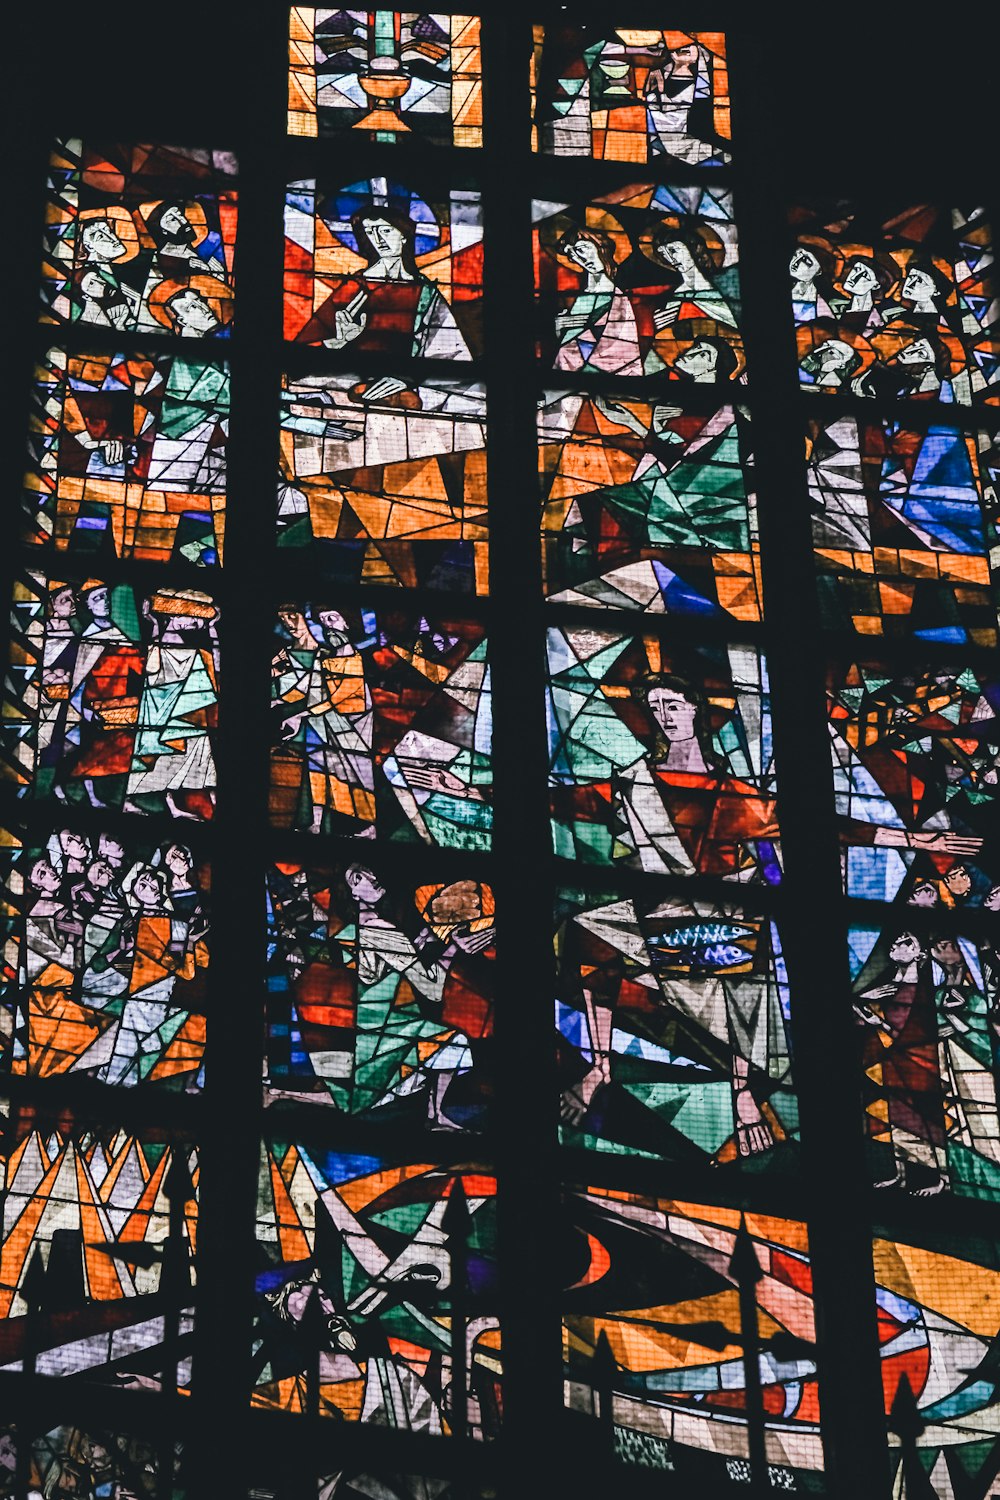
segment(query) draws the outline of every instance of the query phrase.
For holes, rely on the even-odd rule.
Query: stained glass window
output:
[[[1000,741],[996,728],[996,689],[991,675],[956,662],[940,661],[937,666],[900,671],[878,661],[839,665],[829,680],[828,701],[833,774],[844,853],[845,882],[850,895],[929,906],[983,906],[999,879],[992,809],[996,798]]]
[[[736,909],[676,898],[653,903],[569,889],[559,892],[556,944],[560,960],[556,1019],[560,1035],[562,1137],[567,1143],[691,1162],[753,1166],[794,1156],[798,1111],[791,1076],[788,985],[776,926]]]
[[[483,594],[488,591],[485,388],[480,384],[437,381],[419,385],[389,374],[371,379],[348,375],[314,375],[284,381],[283,394],[281,468],[277,511],[278,545],[286,549],[305,550],[331,580],[432,588]]]
[[[289,48],[288,131],[295,136],[331,136],[354,129],[373,141],[389,143],[412,134],[421,142],[474,147],[482,145],[482,71],[479,17],[412,12],[340,10],[297,6],[292,8]]]
[[[760,618],[759,543],[747,409],[724,406],[707,413],[660,399],[643,400],[585,392],[548,391],[538,411],[539,469],[543,494],[543,558],[547,595],[558,602],[755,621]]]
[[[535,149],[558,156],[579,156],[635,164],[664,158],[692,166],[719,166],[729,161],[730,121],[725,36],[719,32],[696,32],[588,25],[572,21],[564,12],[560,23],[534,27],[532,67],[533,138]]]
[[[70,805],[142,813],[166,812],[183,819],[206,820],[214,814],[216,779],[212,742],[217,719],[218,677],[218,607],[203,591],[165,587],[145,593],[126,583],[112,584],[93,578],[71,580],[28,570],[16,584],[12,631],[13,662],[4,702],[5,773],[26,797]]]
[[[342,869],[325,872],[295,864],[276,865],[268,874],[268,1008],[267,1097],[274,1111],[297,1099],[322,1101],[343,1112],[365,1116],[377,1124],[399,1123],[436,1130],[481,1128],[489,1106],[493,1019],[496,923],[493,891],[474,879],[429,882],[390,892],[366,862],[354,861]]]
[[[609,1430],[616,1451],[625,1461],[664,1470],[689,1483],[750,1477],[748,1425],[763,1420],[768,1467],[803,1491],[814,1489],[813,1472],[823,1470],[808,1237],[803,1223],[761,1216],[742,1222],[739,1213],[593,1187],[576,1187],[566,1194],[567,1233],[563,1334],[566,1403],[572,1411],[593,1413]]]
[[[93,15],[24,11],[5,179],[15,224],[5,243],[9,496],[0,519],[0,1401],[0,1500],[519,1500],[522,1495],[990,1500],[999,1493],[1000,1029],[999,335],[992,238],[1000,207],[980,150],[996,131],[964,34],[865,13],[863,46],[833,46],[830,16],[636,12],[511,0],[475,13],[286,5],[175,17],[133,6],[125,33]]]
[[[952,425],[906,426],[895,420],[872,425],[845,413],[808,426],[809,488],[824,620],[832,628],[891,638],[995,646],[998,636],[994,570],[998,560],[996,536],[996,479],[1000,463],[990,431],[966,432]]]
[[[275,1142],[262,1156],[257,1229],[259,1265],[254,1336],[255,1406],[427,1433],[488,1439],[498,1432],[501,1414],[501,1337],[495,1310],[495,1179],[482,1168],[445,1169],[309,1150],[304,1144]],[[326,1330],[319,1351],[308,1332],[318,1323]]]
[[[885,1400],[894,1481],[922,1482],[928,1495],[945,1496],[966,1482],[988,1493],[995,1481],[996,1408],[993,1402],[998,1264],[995,1244],[970,1237],[958,1237],[936,1230],[914,1242],[895,1240],[880,1228],[874,1242],[875,1283]]]
[[[637,182],[593,201],[554,202],[537,199],[533,206],[540,356],[556,370],[631,376],[664,374],[683,384],[714,384],[741,380],[744,366],[739,328],[740,308],[737,242],[730,195],[719,187],[680,187]]]
[[[0,1163],[5,1210],[0,1259],[3,1288],[0,1304],[7,1367],[24,1369],[26,1359],[38,1374],[117,1384],[134,1390],[190,1387],[198,1161],[191,1144],[158,1130],[133,1134],[122,1128],[82,1120],[46,1119],[29,1109],[5,1104],[4,1151]]]
[[[182,841],[122,843],[111,833],[86,833],[60,826],[43,842],[29,843],[10,834],[2,835],[5,931],[3,1023],[5,1070],[15,1076],[50,1077],[78,1073],[103,1083],[194,1090],[202,1084],[210,926],[208,866]]]
[[[424,195],[415,188],[390,178],[374,177],[325,192],[312,180],[290,184],[285,209],[285,337],[298,342],[381,355],[390,360],[427,357],[450,361],[470,359],[480,351],[483,253],[480,195],[474,188],[458,186]]]
[[[849,391],[858,396],[936,399],[943,403],[997,402],[993,389],[1000,366],[992,279],[992,234],[980,208],[943,209],[926,203],[909,205],[881,218],[847,202],[796,206],[790,217],[796,238],[789,268],[802,385],[827,392]]]
[[[1000,981],[1000,960],[993,935],[976,939],[963,934],[953,915],[932,919],[930,929],[901,915],[884,929],[855,925],[850,932],[854,1016],[861,1031],[862,1065],[873,1177],[880,1186],[900,1186],[929,1197],[946,1190],[996,1201],[1000,1192],[1000,1122],[993,1066],[993,1039]],[[911,899],[915,908],[929,900],[929,890],[921,883]]]
[[[176,558],[208,566],[221,560],[224,529],[230,386],[228,365],[160,354],[144,357],[118,352],[71,353],[53,348],[37,372],[37,402],[31,425],[30,466],[25,476],[25,539],[40,545],[52,543],[58,551],[166,562]]]
[[[237,217],[234,158],[228,153],[180,150],[149,145],[101,147],[71,139],[57,144],[51,160],[43,282],[45,321],[83,323],[96,328],[126,332],[170,333],[187,338],[222,337],[228,332],[233,310],[233,265]]]
[[[29,1495],[60,1494],[132,1494],[139,1500],[150,1500],[164,1493],[171,1500],[186,1500],[188,1476],[183,1443],[168,1445],[164,1453],[154,1437],[124,1431],[105,1422],[88,1422],[84,1424],[66,1423],[21,1440],[16,1428],[0,1429],[0,1495],[6,1500],[15,1500],[19,1450],[24,1453]]]
[[[709,874],[736,880],[780,882],[776,791],[768,714],[768,686],[765,663],[755,651],[739,647],[665,650],[661,639],[576,627],[550,631],[549,649],[553,835],[557,852],[590,863],[622,863],[631,868],[664,873]]]
[[[490,680],[483,629],[475,622],[392,611],[342,611],[326,603],[288,602],[280,607],[271,676],[276,743],[271,755],[271,811],[275,826],[463,848],[488,848],[492,821]]]

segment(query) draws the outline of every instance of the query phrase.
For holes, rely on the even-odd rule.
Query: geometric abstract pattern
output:
[[[367,380],[355,375],[312,375],[283,383],[281,462],[277,519],[279,547],[314,561],[332,581],[486,593],[488,566],[486,483],[486,408],[484,387],[441,381],[418,384],[387,375]]]
[[[746,409],[724,406],[708,414],[669,402],[578,392],[547,391],[538,415],[539,469],[543,493],[542,538],[547,597],[557,602],[695,616],[703,619],[757,621],[761,616],[759,542]]]
[[[262,1152],[258,1208],[257,1316],[254,1335],[255,1405],[263,1409],[309,1414],[439,1436],[458,1433],[481,1439],[496,1435],[501,1413],[500,1331],[496,1313],[495,1180],[484,1168],[395,1164],[372,1157],[345,1156],[295,1143],[274,1142]]]
[[[4,1210],[0,1250],[0,1337],[4,1366],[55,1376],[72,1376],[128,1389],[186,1388],[191,1380],[192,1306],[198,1160],[190,1145],[150,1128],[135,1136],[120,1128],[71,1120],[62,1112],[57,1122],[10,1105],[0,1165]]]
[[[998,640],[998,599],[994,577],[1000,558],[995,522],[1000,459],[992,434],[935,422],[926,427],[895,422],[868,423],[848,413],[808,423],[808,482],[823,622],[834,629],[917,642],[995,646]]]

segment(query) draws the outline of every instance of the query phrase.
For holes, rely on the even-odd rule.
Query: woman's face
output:
[[[898,359],[901,364],[911,366],[934,365],[934,352],[927,338],[922,337],[915,340],[900,351]]]
[[[815,279],[820,270],[820,264],[816,256],[805,247],[799,246],[792,255],[789,265],[790,274],[797,280],[804,281]]]
[[[863,294],[874,290],[878,285],[878,279],[873,269],[862,261],[854,261],[849,269],[844,281],[844,290],[853,295]]]
[[[178,845],[172,845],[167,850],[164,856],[164,863],[172,873],[179,876],[186,875],[192,867],[191,857],[187,850]]]
[[[935,295],[937,289],[931,276],[924,270],[917,268],[911,268],[907,273],[902,288],[902,294],[905,298],[913,300],[929,300]]]
[[[674,689],[656,688],[651,691],[648,698],[650,710],[656,722],[668,740],[673,742],[695,739],[695,722],[698,708]]]
[[[569,258],[586,271],[599,272],[604,269],[597,246],[591,241],[585,238],[579,238],[568,247],[567,252]]]
[[[373,871],[358,868],[347,872],[346,881],[355,899],[366,904],[375,904],[387,894]]]
[[[680,272],[687,272],[695,268],[692,254],[686,244],[679,240],[672,240],[661,243],[660,254],[666,263]]]
[[[159,884],[154,874],[150,872],[143,871],[137,877],[133,886],[133,892],[138,902],[144,906],[152,906],[158,903],[160,897]]]
[[[64,589],[52,596],[51,607],[52,615],[57,618],[64,619],[70,618],[74,615],[75,609],[74,595],[72,589]]]
[[[839,340],[828,340],[817,349],[817,357],[823,372],[830,372],[838,370],[847,365],[853,356],[853,351],[849,345]]]
[[[362,220],[365,232],[379,257],[399,257],[403,252],[405,241],[402,231],[388,220],[380,218]]]

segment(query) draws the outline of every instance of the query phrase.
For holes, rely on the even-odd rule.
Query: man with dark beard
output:
[[[225,275],[225,266],[214,255],[204,259],[195,248],[199,233],[190,221],[182,204],[165,202],[156,206],[146,218],[146,226],[156,248],[156,269],[163,278],[179,279],[193,271],[211,274],[223,279]]]

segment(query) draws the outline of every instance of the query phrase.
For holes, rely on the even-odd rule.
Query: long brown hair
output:
[[[580,240],[588,241],[595,246],[606,274],[613,279],[616,271],[616,263],[614,255],[614,242],[608,234],[600,230],[595,230],[585,227],[578,227],[568,231],[559,242],[557,248],[560,253],[567,254],[569,249]]]
[[[666,757],[669,747],[669,742],[656,720],[649,703],[650,694],[656,690],[666,690],[677,694],[695,708],[694,732],[706,765],[718,770],[724,766],[724,761],[714,748],[708,706],[702,693],[684,677],[670,673],[650,674],[637,683],[633,691],[640,697],[646,706],[654,731],[650,754],[654,762]]]

